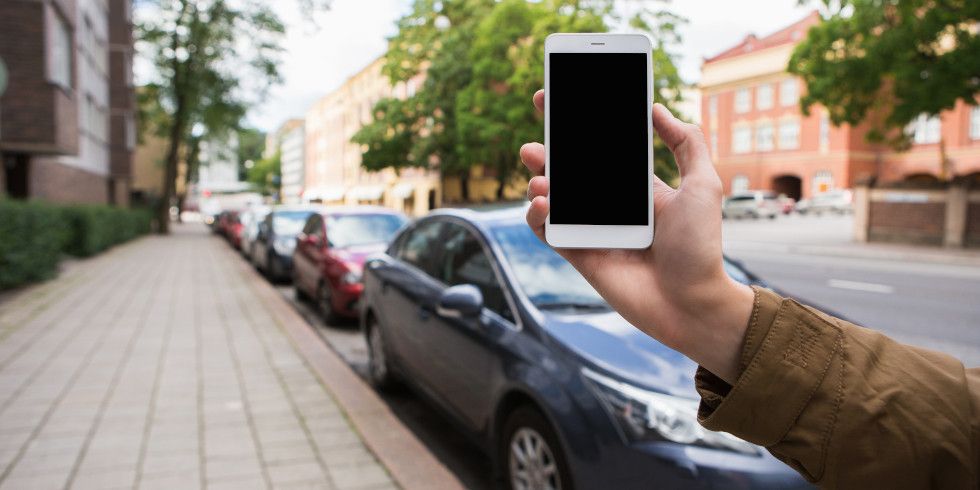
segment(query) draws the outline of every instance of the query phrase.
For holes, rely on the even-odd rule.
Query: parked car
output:
[[[772,192],[762,191],[751,191],[744,193],[735,194],[725,199],[722,210],[723,218],[733,218],[737,219],[745,217],[756,218],[765,218],[774,219],[781,211],[781,205],[776,194]]]
[[[240,245],[240,235],[242,228],[239,211],[235,210],[228,210],[220,212],[217,219],[218,233],[224,237],[236,250]]]
[[[853,212],[853,193],[849,190],[843,189],[841,190],[834,190],[815,195],[810,198],[800,200],[796,206],[796,211],[802,214],[812,214],[821,215],[825,213],[845,214]]]
[[[382,207],[360,206],[343,208],[324,208],[310,216],[298,237],[293,259],[293,281],[298,297],[314,298],[323,317],[329,322],[345,317],[356,318],[358,314],[357,304],[363,291],[362,272],[365,259],[370,255],[384,250],[391,238],[409,219],[403,214]]]
[[[252,249],[256,240],[258,235],[259,225],[265,218],[272,209],[264,205],[253,205],[240,215],[240,220],[244,226],[241,235],[241,244],[240,249],[243,255],[250,261],[252,261]]]
[[[369,349],[369,378],[380,390],[400,380],[436,406],[489,456],[508,488],[601,489],[698,488],[810,488],[799,475],[759,447],[727,434],[704,430],[697,421],[698,396],[694,389],[695,363],[637,330],[610,308],[573,267],[534,235],[525,223],[523,209],[479,213],[468,210],[440,210],[415,222],[398,234],[384,253],[371,258],[365,267],[361,324]],[[762,282],[732,261],[724,263],[732,278],[747,283]]]
[[[292,259],[296,243],[296,237],[302,230],[308,218],[316,212],[317,208],[306,206],[280,206],[272,209],[260,223],[255,240],[252,246],[252,263],[272,281],[283,281],[292,277]]]

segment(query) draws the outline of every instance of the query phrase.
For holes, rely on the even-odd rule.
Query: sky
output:
[[[395,33],[395,21],[409,10],[410,0],[334,0],[330,10],[319,15],[315,26],[297,9],[296,2],[279,0],[276,9],[288,27],[281,70],[285,82],[272,89],[266,98],[248,114],[248,123],[264,131],[273,130],[289,118],[302,117],[315,101],[335,88],[385,51],[387,38]],[[765,35],[803,17],[820,2],[813,1],[809,6],[799,6],[798,0],[753,0],[749,2],[725,0],[674,0],[667,6],[671,11],[687,18],[689,22],[682,28],[683,42],[675,48],[680,72],[685,81],[695,83],[699,78],[701,60],[737,43],[749,33]],[[656,7],[662,2],[647,2]]]

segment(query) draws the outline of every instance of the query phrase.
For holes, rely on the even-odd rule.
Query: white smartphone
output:
[[[545,41],[545,136],[546,158],[545,172],[550,184],[549,196],[550,209],[545,232],[547,243],[556,248],[616,248],[633,249],[649,247],[653,242],[654,219],[652,178],[653,174],[652,90],[653,80],[650,39],[642,34],[551,34]]]

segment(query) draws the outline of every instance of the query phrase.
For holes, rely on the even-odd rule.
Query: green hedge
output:
[[[57,205],[40,202],[28,202],[0,199],[0,290],[51,277],[56,272],[61,253],[82,257],[91,256],[117,244],[149,232],[151,225],[151,214],[143,210],[126,209],[100,205]]]

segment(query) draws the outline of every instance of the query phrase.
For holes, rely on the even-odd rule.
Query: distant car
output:
[[[440,210],[413,223],[397,235],[385,252],[369,259],[364,271],[361,324],[368,346],[370,380],[381,389],[400,380],[438,408],[491,458],[507,489],[617,489],[684,488],[764,489],[811,488],[799,475],[761,448],[728,434],[705,430],[697,421],[698,395],[694,388],[695,363],[635,328],[615,312],[568,262],[539,240],[525,223],[523,208],[482,213],[466,210]],[[725,260],[725,269],[733,279],[748,284],[764,284],[733,261]]]
[[[762,191],[750,191],[748,192],[735,194],[725,199],[722,210],[723,218],[766,218],[773,219],[782,212],[782,204],[780,203],[776,194],[772,192]]]
[[[315,207],[290,206],[281,206],[272,209],[259,224],[256,239],[252,246],[252,260],[254,265],[272,281],[283,281],[292,278],[292,259],[296,243],[296,237],[302,230],[308,218],[317,211]]]
[[[302,232],[297,236],[297,245],[293,257],[293,280],[298,296],[313,298],[326,321],[335,321],[342,317],[356,318],[358,314],[357,304],[363,291],[362,272],[365,259],[370,255],[384,250],[391,238],[409,219],[403,214],[381,207],[358,206],[360,207],[324,208],[309,217]]]
[[[243,255],[250,261],[252,260],[252,249],[258,236],[259,225],[265,218],[267,214],[271,211],[270,207],[262,205],[252,205],[239,216],[243,226],[241,234],[241,244],[240,248]]]
[[[821,215],[825,213],[844,214],[853,212],[853,194],[851,190],[842,189],[830,191],[815,195],[810,198],[800,200],[796,206],[796,211],[801,214],[810,214]]]
[[[777,200],[779,203],[781,212],[786,215],[791,214],[795,209],[796,201],[797,200],[784,194],[778,194]]]

